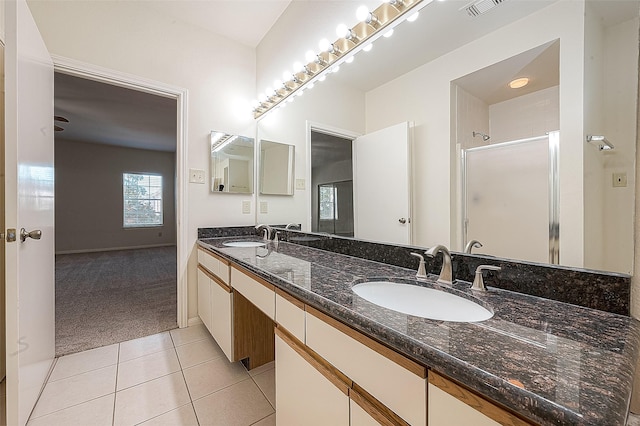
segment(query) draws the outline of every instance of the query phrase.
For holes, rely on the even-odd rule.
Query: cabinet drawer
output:
[[[306,344],[361,387],[411,425],[427,425],[427,391],[426,368],[404,357],[375,341],[351,329],[345,325],[308,306],[306,316]]]
[[[264,313],[271,319],[275,320],[275,287],[258,277],[249,276],[249,275],[233,267],[231,269],[231,286],[242,294],[247,299]]]
[[[305,341],[305,319],[304,304],[286,293],[276,289],[276,316],[275,321],[300,341],[304,343]]]
[[[199,247],[198,250],[198,263],[204,267],[210,272],[222,280],[224,283],[229,284],[229,265],[227,261],[221,258],[219,258]]]

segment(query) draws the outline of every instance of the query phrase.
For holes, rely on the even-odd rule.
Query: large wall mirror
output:
[[[260,144],[260,194],[269,195],[293,195],[294,191],[295,165],[295,146],[261,139]]]
[[[377,155],[380,173],[387,176],[409,173],[410,214],[393,218],[396,229],[408,232],[407,244],[426,247],[441,243],[461,252],[469,240],[480,239],[487,243],[475,253],[539,262],[631,273],[633,262],[633,227],[639,31],[640,2],[608,0],[506,1],[480,16],[470,17],[463,8],[467,2],[454,0],[428,4],[415,22],[405,22],[396,27],[392,38],[379,38],[370,52],[358,52],[353,63],[343,66],[285,108],[270,113],[258,122],[258,137],[296,145],[296,179],[305,179],[306,187],[287,200],[270,200],[269,214],[257,215],[260,223],[302,223],[304,231],[314,229],[313,212],[318,210],[318,191],[312,180],[311,132],[319,131],[356,140],[356,136],[373,134],[408,121],[409,161],[406,168],[384,166],[389,153],[397,151],[405,142],[394,137],[387,140]],[[522,214],[505,202],[509,196],[529,200],[533,195],[527,173],[534,157],[506,147],[530,147],[528,140],[541,140],[536,154],[541,160],[532,174],[546,178],[537,203],[542,235],[534,234],[541,247],[534,256],[514,249],[534,240],[521,231],[523,225],[506,226],[505,221],[478,227],[474,204],[492,220],[499,213],[510,219],[521,219]],[[356,179],[353,183],[354,201],[357,193],[375,201],[366,214],[376,218],[366,240],[394,241],[374,228],[384,222],[378,211],[388,206],[397,186],[387,187],[384,180],[373,190],[362,191]],[[602,151],[599,145],[586,142],[589,135],[604,136],[615,148]],[[470,195],[470,181],[480,181],[486,177],[485,194]],[[509,82],[526,77],[527,85],[511,89]],[[556,167],[556,187],[550,190],[548,179]],[[464,163],[471,156],[485,173]],[[354,237],[359,238],[360,221],[356,213]],[[492,237],[500,237],[500,250],[493,249]],[[492,197],[504,188],[512,193]],[[554,242],[550,241],[549,227],[556,233]],[[555,143],[555,159],[547,156]],[[515,159],[524,160],[522,166],[513,167]],[[491,203],[492,212],[479,201]],[[549,253],[550,246],[556,247],[555,256]],[[624,186],[615,177],[627,178]],[[484,236],[472,229],[483,229]]]
[[[217,131],[212,131],[210,136],[211,184],[211,191],[217,193],[233,193],[250,194],[254,192],[254,139],[248,137]]]

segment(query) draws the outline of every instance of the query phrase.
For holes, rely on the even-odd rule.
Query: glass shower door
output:
[[[474,239],[480,241],[484,246],[477,252],[508,258],[546,263],[557,263],[557,180],[556,175],[558,133],[554,132],[547,136],[527,139],[465,150],[463,154],[464,169],[464,220],[465,242]]]

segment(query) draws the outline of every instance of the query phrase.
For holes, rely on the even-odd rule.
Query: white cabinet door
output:
[[[16,228],[18,233],[23,226],[27,231],[42,230],[41,240],[29,238],[24,242],[17,241],[6,244],[5,258],[6,266],[6,362],[7,370],[6,401],[7,425],[24,425],[35,404],[55,356],[54,273],[54,207],[53,64],[25,0],[2,1],[0,7],[5,9],[6,48],[5,53],[5,203],[5,220],[7,228]]]
[[[303,357],[304,350],[289,339],[276,329],[276,403],[277,409],[276,422],[277,426],[295,426],[299,425],[312,426],[349,426],[349,406],[348,387],[344,385],[339,387],[323,373],[320,364],[312,365],[313,361]]]
[[[411,244],[410,214],[411,208],[411,191],[410,178],[411,174],[409,134],[409,123],[405,122],[356,138],[353,143],[354,219],[354,232],[356,238],[375,241],[384,241],[388,243]]]
[[[202,271],[199,266],[198,271],[198,277],[197,281],[198,289],[198,315],[211,334],[212,332],[212,319],[211,296],[211,280],[207,274]]]
[[[233,296],[230,288],[224,287],[211,279],[211,305],[212,327],[210,330],[212,335],[227,357],[229,361],[234,362],[233,341]]]

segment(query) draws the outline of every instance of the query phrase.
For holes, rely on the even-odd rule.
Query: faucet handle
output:
[[[421,254],[412,252],[410,254],[420,259],[418,270],[416,274],[416,278],[420,279],[424,279],[427,278],[425,262],[424,258]]]
[[[482,272],[485,270],[501,271],[501,267],[490,265],[479,265],[476,270],[475,274],[475,278],[471,288],[472,290],[483,291],[488,291],[484,283]]]

